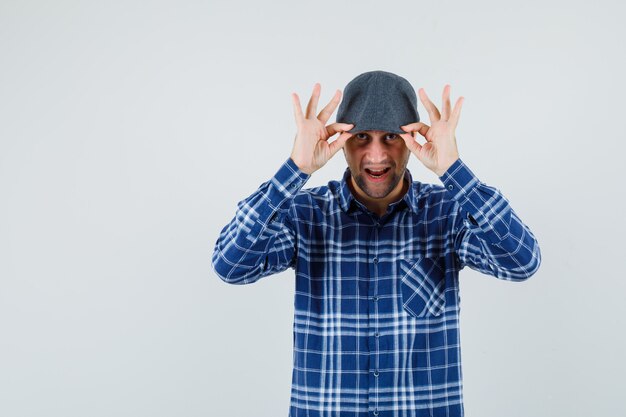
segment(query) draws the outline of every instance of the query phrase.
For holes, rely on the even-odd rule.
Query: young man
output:
[[[522,281],[536,273],[541,261],[540,247],[530,229],[522,222],[500,191],[481,182],[459,157],[454,133],[464,98],[459,98],[451,110],[449,85],[444,87],[441,113],[421,88],[419,96],[429,115],[431,126],[419,122],[416,93],[406,79],[385,71],[367,71],[349,82],[334,124],[325,125],[340,102],[341,91],[316,115],[321,86],[316,84],[304,114],[298,96],[292,93],[297,130],[292,152],[273,177],[240,203],[233,220],[222,229],[211,260],[215,271],[226,283],[248,284],[291,267],[295,272],[294,356],[290,416],[448,416],[464,416],[459,331],[459,271],[466,266],[503,280]],[[323,165],[342,148],[348,165],[341,181],[331,181],[326,186],[302,189],[309,177]],[[406,167],[411,154],[439,176],[443,186],[414,181]],[[422,145],[415,138],[415,132],[425,137]],[[329,138],[339,133],[332,143]]]

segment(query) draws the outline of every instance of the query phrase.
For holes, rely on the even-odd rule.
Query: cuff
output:
[[[271,180],[272,184],[281,195],[287,198],[294,196],[298,192],[299,192],[311,175],[307,174],[300,170],[293,160],[289,157],[281,166]]]
[[[264,227],[269,223],[278,220],[287,210],[290,203],[293,198],[302,188],[311,176],[301,171],[292,159],[288,158],[280,167],[274,175],[269,181],[267,189],[263,196],[266,203],[262,205],[259,211],[259,220]]]
[[[483,238],[493,243],[498,243],[507,238],[509,234],[510,207],[505,197],[495,188],[482,183],[459,157],[440,178],[445,188],[452,199],[458,202],[463,213],[463,218],[471,228],[482,234]]]
[[[476,185],[479,181],[475,174],[468,168],[459,157],[446,171],[443,175],[439,177],[445,187],[451,195],[457,201],[468,194],[472,187]]]

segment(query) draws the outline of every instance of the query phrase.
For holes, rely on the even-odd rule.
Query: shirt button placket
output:
[[[370,307],[369,325],[370,325],[369,333],[370,357],[370,389],[369,402],[372,415],[377,416],[379,415],[377,394],[379,390],[378,382],[379,376],[379,333],[378,329],[379,325],[378,321],[379,311],[379,285],[378,281],[380,269],[379,265],[380,261],[379,246],[379,235],[380,225],[379,221],[374,221],[372,229],[370,245],[370,264],[371,278],[369,288],[371,302]]]

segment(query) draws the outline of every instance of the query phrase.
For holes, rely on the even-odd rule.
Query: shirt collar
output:
[[[352,207],[356,207],[361,203],[356,200],[350,190],[348,183],[349,182],[351,174],[348,166],[344,172],[340,184],[338,196],[340,206],[344,212],[348,213]],[[402,199],[390,204],[392,208],[397,205],[401,204],[405,204],[408,208],[414,212],[417,212],[416,187],[419,187],[419,183],[413,184],[412,175],[408,169],[405,169],[404,178],[408,181],[409,185],[408,189]]]

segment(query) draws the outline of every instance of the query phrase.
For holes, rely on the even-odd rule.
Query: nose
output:
[[[370,142],[367,149],[368,161],[369,162],[374,164],[383,162],[387,160],[387,151],[386,147],[384,143],[384,139],[376,138]]]

